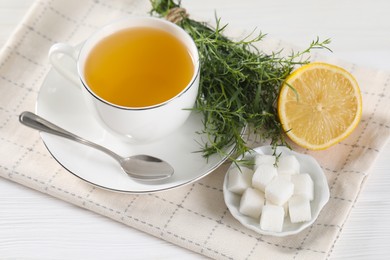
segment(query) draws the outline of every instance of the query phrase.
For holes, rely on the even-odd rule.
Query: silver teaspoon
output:
[[[25,111],[20,114],[19,120],[22,124],[32,128],[38,130],[66,138],[99,150],[109,155],[119,162],[122,169],[126,173],[132,178],[145,181],[153,181],[166,179],[173,175],[174,170],[170,164],[158,158],[147,155],[136,155],[128,157],[122,157],[110,150],[102,146],[87,140],[67,131],[37,115],[31,112]]]

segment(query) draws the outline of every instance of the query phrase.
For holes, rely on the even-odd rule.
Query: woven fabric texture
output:
[[[333,248],[374,162],[389,137],[390,129],[390,97],[387,89],[390,83],[390,73],[366,69],[332,58],[314,57],[344,67],[355,75],[361,87],[364,107],[362,121],[352,135],[341,143],[325,151],[317,152],[298,151],[310,154],[316,158],[325,172],[331,193],[329,201],[314,224],[299,234],[282,238],[259,235],[243,227],[230,214],[224,202],[222,188],[223,180],[228,164],[224,164],[206,177],[194,183],[169,191],[140,195],[117,193],[98,188],[84,182],[62,168],[50,155],[43,144],[38,133],[20,125],[18,115],[24,110],[34,111],[39,89],[51,68],[46,56],[51,45],[57,42],[67,42],[71,44],[78,44],[99,27],[118,18],[137,14],[146,15],[150,9],[149,1],[140,0],[119,0],[107,1],[87,0],[83,1],[37,0],[27,15],[1,52],[0,57],[0,176],[95,212],[168,241],[212,258],[224,259],[326,259],[330,257]],[[277,49],[283,44],[272,39],[266,41],[259,47],[270,50]]]

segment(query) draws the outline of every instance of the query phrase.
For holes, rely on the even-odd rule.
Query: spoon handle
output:
[[[120,156],[108,149],[104,147],[89,141],[70,132],[60,127],[29,111],[25,111],[20,114],[19,119],[20,123],[29,127],[37,130],[55,135],[69,139],[83,144],[99,150],[111,156],[118,161],[122,160]]]

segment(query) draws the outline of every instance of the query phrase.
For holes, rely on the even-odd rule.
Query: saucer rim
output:
[[[134,191],[118,189],[111,188],[100,185],[90,181],[78,175],[66,167],[52,152],[48,146],[44,138],[44,133],[40,132],[40,137],[45,147],[50,154],[53,159],[63,168],[74,176],[83,181],[96,187],[98,187],[102,189],[119,193],[132,194],[145,194],[145,193],[149,194],[166,191],[175,189],[190,184],[199,180],[205,177],[222,165],[229,157],[234,151],[234,149],[225,157],[220,160],[218,164],[216,164],[206,172],[202,175],[198,176],[194,179],[191,179],[186,182],[178,184],[177,185],[159,189],[155,189],[142,191]],[[146,180],[145,183],[147,183]],[[149,183],[151,183],[150,180]]]

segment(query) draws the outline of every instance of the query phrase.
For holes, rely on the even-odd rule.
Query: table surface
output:
[[[204,257],[89,211],[77,207],[7,180],[0,178],[0,258],[69,259],[203,259]],[[288,1],[236,0],[214,0],[205,5],[196,1],[183,1],[190,11],[195,10],[207,19],[214,17],[214,11],[232,26],[239,28],[259,28],[273,37],[281,39],[301,47],[305,47],[318,36],[332,39],[331,48],[336,56],[361,65],[390,71],[390,17],[388,13],[390,4],[388,0],[367,1],[345,0],[333,0],[318,2],[307,0]],[[390,188],[390,144],[387,145],[377,160],[355,206],[333,251],[330,259],[388,259],[390,254]],[[33,2],[33,0],[0,0],[0,48],[4,45]]]

